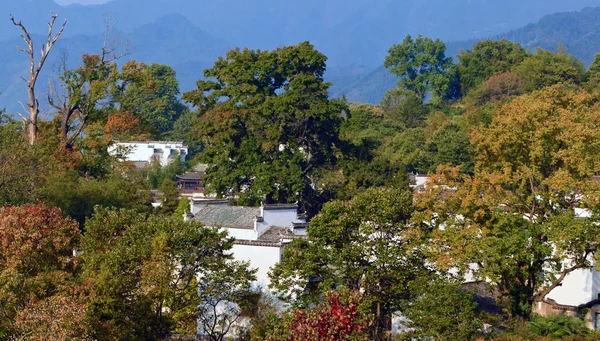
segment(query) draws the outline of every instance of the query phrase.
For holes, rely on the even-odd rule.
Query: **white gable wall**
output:
[[[268,271],[276,264],[280,261],[282,250],[280,247],[249,245],[235,244],[231,250],[236,261],[250,261],[250,268],[257,269],[255,285],[260,286],[261,288],[266,290],[270,281],[268,275]]]
[[[297,209],[295,208],[277,209],[261,208],[264,223],[268,226],[291,227],[293,222],[297,221]]]

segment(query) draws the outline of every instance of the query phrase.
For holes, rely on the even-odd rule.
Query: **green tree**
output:
[[[592,268],[596,251],[600,245],[600,228],[596,223],[600,185],[592,176],[600,170],[597,155],[600,150],[600,110],[595,99],[584,91],[574,91],[558,85],[520,97],[503,106],[489,127],[474,131],[472,140],[475,156],[474,176],[460,175],[457,169],[438,168],[438,174],[430,179],[436,186],[429,186],[426,192],[417,196],[417,205],[423,214],[417,214],[414,221],[431,223],[425,234],[431,252],[430,258],[441,269],[454,266],[468,271],[470,265],[477,264],[475,274],[495,285],[508,312],[513,318],[529,318],[533,304],[542,300],[574,270]],[[587,210],[591,217],[582,216],[578,210]]]
[[[165,138],[172,141],[183,141],[184,144],[188,146],[188,151],[187,160],[193,160],[196,155],[202,150],[202,145],[201,141],[193,136],[193,124],[194,114],[186,105],[181,114],[173,124],[173,129],[165,134]]]
[[[405,128],[414,128],[423,126],[426,118],[429,113],[429,109],[422,102],[422,98],[417,95],[414,92],[399,88],[398,88],[387,91],[382,103],[382,107],[384,110],[384,117],[393,124]]]
[[[177,99],[180,92],[175,72],[170,66],[161,64],[152,64],[148,66],[143,63],[138,64],[134,61],[130,61],[123,66],[123,70],[120,76],[124,83],[120,87],[121,93],[117,95],[121,110],[130,111],[142,118],[145,123],[149,125],[159,134],[167,132],[173,129],[173,124],[187,108]]]
[[[422,155],[427,141],[426,132],[425,128],[416,128],[406,130],[399,134],[391,138],[385,140],[378,152],[381,157],[390,161],[391,165],[404,165],[406,172],[418,172],[422,173],[427,171],[427,165]]]
[[[439,165],[448,164],[456,166],[460,166],[462,171],[466,173],[473,173],[473,153],[469,138],[462,127],[458,124],[454,122],[448,122],[441,127],[430,137],[425,145],[424,150],[421,154],[423,161],[428,167],[425,172],[434,172]]]
[[[37,189],[42,182],[46,163],[42,160],[47,157],[36,148],[29,145],[21,125],[22,123],[9,117],[2,112],[0,115],[0,207],[7,204],[18,205],[37,201],[39,197]]]
[[[314,302],[332,288],[341,287],[360,291],[369,310],[373,315],[373,321],[368,329],[373,340],[384,339],[386,332],[390,327],[392,313],[398,311],[403,300],[409,299],[408,283],[426,272],[424,260],[416,249],[408,244],[409,240],[406,234],[409,229],[408,223],[413,212],[412,201],[412,193],[408,190],[381,188],[370,188],[356,195],[349,201],[335,201],[327,203],[319,214],[311,222],[307,239],[296,239],[285,249],[283,260],[270,271],[271,287],[281,294],[283,298],[289,300],[294,297],[302,303]]]
[[[44,182],[38,191],[43,200],[53,206],[60,207],[65,213],[79,222],[83,228],[86,219],[92,216],[95,206],[135,209],[140,212],[150,212],[150,199],[146,192],[140,191],[142,188],[141,184],[136,184],[132,182],[117,171],[103,178],[82,177],[76,170],[67,168],[52,171],[44,177]]]
[[[596,54],[592,63],[588,68],[586,77],[589,85],[592,87],[596,88],[600,87],[600,54]]]
[[[304,207],[311,205],[306,198],[315,197],[315,177],[318,170],[335,162],[335,152],[342,112],[348,108],[343,100],[329,100],[327,91],[330,85],[323,80],[326,58],[306,41],[295,46],[288,46],[271,51],[251,50],[232,50],[218,60],[211,69],[205,71],[206,81],[197,82],[198,89],[184,94],[184,99],[198,107],[196,125],[197,137],[204,146],[200,159],[211,166],[207,170],[207,189],[221,196],[237,195],[240,203],[246,204],[295,202],[299,199]]]
[[[190,202],[188,198],[186,197],[182,197],[179,201],[177,207],[173,213],[173,217],[179,219],[183,219],[183,217],[184,213],[189,212],[190,212]]]
[[[486,39],[474,45],[472,50],[461,50],[458,56],[457,70],[460,75],[461,91],[466,94],[490,78],[493,74],[509,72],[530,56],[529,52],[520,46],[520,44],[511,42],[506,39],[498,40],[494,40]]]
[[[185,162],[184,162],[179,158],[175,158],[169,162],[166,166],[162,166],[158,160],[153,160],[144,170],[144,175],[146,175],[148,188],[153,189],[158,189],[163,182],[168,179],[174,182],[177,180],[177,175],[180,175],[184,173],[186,168]]]
[[[82,240],[83,276],[90,285],[91,294],[90,315],[94,337],[105,340],[160,340],[172,332],[193,334],[196,329],[198,307],[203,303],[198,294],[198,276],[222,276],[226,279],[232,272],[240,276],[236,281],[250,283],[254,278],[246,264],[232,261],[231,248],[234,240],[226,237],[226,233],[214,228],[206,228],[195,222],[185,222],[181,219],[161,216],[145,216],[130,210],[116,210],[97,207],[93,217],[86,222],[86,233]]]
[[[168,215],[172,215],[178,207],[179,203],[179,193],[177,190],[177,183],[172,180],[166,177],[161,184],[159,190],[162,194],[161,200],[161,204],[160,213]]]
[[[401,78],[398,84],[400,88],[413,92],[423,101],[430,92],[433,100],[437,100],[441,99],[447,91],[449,83],[449,79],[447,75],[448,70],[452,67],[453,63],[452,58],[447,58],[445,54],[446,50],[445,44],[439,39],[434,40],[420,35],[414,40],[409,34],[401,44],[396,44],[391,47],[385,59],[384,65],[393,74]]]
[[[566,84],[579,85],[584,81],[586,73],[583,63],[579,61],[573,56],[568,54],[564,51],[556,53],[538,48],[536,54],[522,62],[514,71],[521,77],[524,91],[529,92],[560,83]]]
[[[476,305],[471,294],[462,291],[459,280],[433,274],[420,277],[409,284],[409,288],[415,297],[402,306],[402,315],[408,319],[402,324],[410,330],[401,334],[402,340],[428,339],[439,340],[473,340],[478,335],[482,333],[482,323],[475,311]]]
[[[98,120],[105,121],[107,117],[110,106],[105,104],[111,101],[111,91],[116,85],[118,78],[118,68],[116,63],[104,54],[83,54],[82,59],[82,66],[72,70],[64,68],[63,73],[60,77],[60,86],[52,86],[52,92],[48,97],[49,103],[56,111],[55,117],[60,123],[60,132],[63,143],[69,150],[77,138],[81,136],[88,124]]]
[[[404,169],[402,165],[391,163],[389,159],[380,156],[377,151],[387,137],[393,136],[400,131],[401,125],[388,118],[382,108],[372,105],[363,105],[352,106],[349,114],[342,124],[340,131],[340,136],[342,140],[341,155],[338,161],[338,166],[343,174],[343,178],[337,173],[336,178],[343,180],[343,185],[337,189],[335,197],[340,199],[349,197],[353,193],[371,187],[405,185]]]

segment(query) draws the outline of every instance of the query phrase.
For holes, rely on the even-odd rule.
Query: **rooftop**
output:
[[[177,178],[181,180],[200,180],[202,175],[202,173],[198,172],[188,172],[186,173],[181,175],[177,175]]]
[[[261,241],[280,241],[283,239],[290,239],[295,237],[294,233],[289,227],[285,227],[271,226],[258,238]]]
[[[256,217],[260,215],[260,208],[250,207],[229,206],[219,205],[209,205],[199,209],[194,216],[194,219],[202,222],[208,226],[224,227],[246,229],[254,229],[254,222]]]

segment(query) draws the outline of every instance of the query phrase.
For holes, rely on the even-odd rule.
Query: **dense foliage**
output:
[[[177,334],[201,334],[218,341],[237,335],[257,340],[391,340],[392,329],[400,327],[398,338],[409,340],[467,340],[504,334],[531,337],[589,337],[581,321],[560,317],[542,318],[534,315],[537,306],[573,272],[594,267],[600,242],[600,182],[596,181],[600,170],[600,56],[587,68],[561,44],[556,53],[538,48],[534,54],[507,40],[485,40],[459,54],[456,65],[446,54],[446,46],[439,40],[409,36],[390,49],[384,65],[398,78],[398,86],[387,93],[376,106],[329,98],[330,84],[324,81],[327,57],[307,42],[271,50],[234,49],[218,59],[197,84],[197,89],[183,95],[192,110],[179,97],[179,85],[171,66],[130,61],[120,63],[109,53],[82,55],[81,65],[69,70],[65,64],[50,97],[54,108],[50,120],[38,122],[39,136],[30,146],[22,123],[3,115],[0,121],[0,300],[0,340],[162,340]],[[201,162],[206,169],[205,190],[238,206],[296,202],[309,219],[307,234],[286,240],[282,259],[270,270],[270,286],[277,299],[254,287],[255,271],[232,255],[234,241],[225,231],[181,219],[190,202],[177,189],[176,177]],[[174,161],[163,167],[157,160],[140,170],[107,152],[115,140],[126,141],[177,138],[190,146],[189,162]],[[425,184],[410,183],[414,175],[430,177]],[[152,208],[151,201],[159,199],[161,208]]]
[[[198,108],[196,123],[197,138],[203,142],[204,148],[200,158],[211,166],[207,170],[208,189],[221,196],[235,195],[241,204],[300,202],[308,208],[307,197],[314,196],[316,179],[319,170],[334,164],[339,125],[343,111],[347,109],[344,101],[329,99],[327,91],[329,84],[323,81],[326,57],[315,49],[311,44],[305,42],[295,46],[290,46],[271,51],[249,50],[232,50],[224,58],[220,58],[211,69],[205,71],[206,81],[197,82],[198,89],[185,94],[184,98]]]

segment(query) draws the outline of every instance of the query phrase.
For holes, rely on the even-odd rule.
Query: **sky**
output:
[[[55,2],[61,5],[66,5],[75,3],[84,4],[82,5],[97,4],[105,3],[111,0],[55,0]]]

